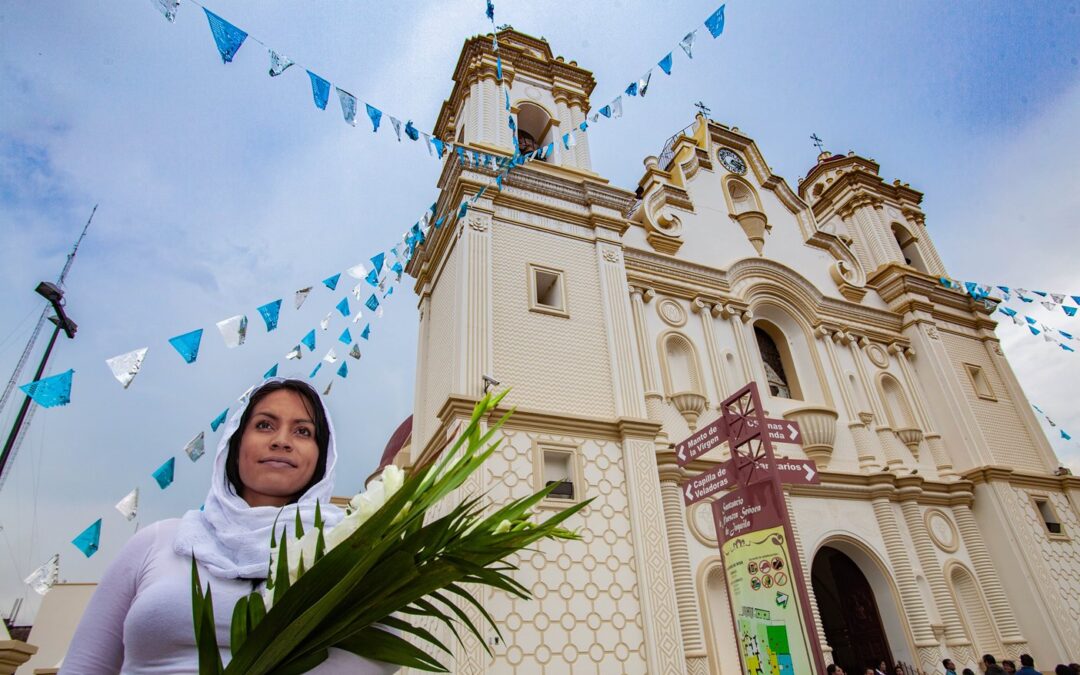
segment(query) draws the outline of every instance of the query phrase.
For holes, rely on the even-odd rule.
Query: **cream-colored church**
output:
[[[501,191],[488,189],[463,217],[434,231],[407,271],[416,278],[420,319],[415,411],[387,448],[386,458],[407,466],[439,444],[455,420],[467,416],[490,376],[512,389],[507,401],[518,409],[506,428],[505,444],[468,489],[508,500],[562,478],[570,483],[548,506],[593,498],[577,522],[583,541],[543,545],[541,552],[521,558],[517,578],[536,595],[531,602],[485,593],[484,604],[504,629],[504,641],[489,637],[493,658],[474,642],[455,652],[455,673],[739,673],[739,662],[709,503],[684,508],[680,484],[725,458],[726,445],[681,470],[672,445],[717,417],[718,402],[751,379],[761,384],[768,415],[799,421],[805,444],[779,446],[781,453],[816,460],[823,482],[786,490],[825,660],[851,668],[873,658],[941,673],[942,657],[973,668],[982,652],[1013,659],[1030,652],[1042,668],[1080,654],[1080,479],[1063,474],[998,343],[987,308],[937,282],[947,272],[929,236],[919,192],[900,182],[885,183],[870,158],[825,153],[795,186],[773,173],[753,140],[731,127],[700,117],[668,142],[661,157],[647,157],[637,189],[616,187],[591,170],[588,140],[512,171]],[[553,54],[547,42],[507,29],[499,33],[503,71],[523,150],[553,142],[585,120],[594,83],[590,72]],[[513,148],[489,36],[467,40],[454,73],[454,88],[439,115],[436,134],[485,152],[510,156]],[[478,192],[495,173],[450,159],[439,180],[443,210]]]

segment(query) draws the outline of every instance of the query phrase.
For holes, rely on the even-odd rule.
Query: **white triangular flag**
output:
[[[338,358],[333,348],[330,348],[326,354],[323,359],[325,361],[332,364],[336,362]]]
[[[333,383],[332,379],[328,384],[326,388],[323,392],[323,396],[327,396],[330,394]]]
[[[56,584],[59,578],[59,554],[54,554],[49,560],[31,573],[24,581],[28,585],[36,592],[41,595],[45,595],[52,586]]]
[[[1050,293],[1051,298],[1053,299],[1054,303],[1058,305],[1063,303],[1065,299],[1065,295],[1056,293]]]
[[[611,103],[612,117],[614,119],[619,118],[623,115],[622,100],[622,96],[620,95]]]
[[[692,50],[696,35],[696,30],[689,33],[680,41],[679,45],[684,51],[688,57],[692,59]]]
[[[175,22],[175,20],[179,5],[179,0],[151,0],[152,4],[162,13],[169,22]]]
[[[139,371],[148,349],[144,347],[130,352],[107,359],[106,362],[116,379],[127,389]]]
[[[135,488],[114,506],[129,522],[137,516],[139,493],[139,489]]]
[[[254,392],[256,388],[256,385],[252,385],[243,393],[241,395],[238,400],[241,404],[246,405],[248,399]],[[299,350],[299,344],[296,349]]]
[[[366,266],[362,263],[360,263],[346,270],[346,273],[354,278],[362,280],[366,277],[368,272]]]
[[[1051,311],[1057,306],[1054,302],[1050,300],[1045,300],[1040,302],[1041,305],[1049,311]]]
[[[295,292],[294,303],[296,309],[300,309],[304,303],[313,288],[309,286],[299,290]]]
[[[362,302],[363,300],[362,294],[365,292],[365,288],[363,282],[359,283],[352,289],[352,293],[358,302]]]
[[[355,317],[354,317],[352,322],[355,324],[359,322],[362,318],[363,317],[363,313],[361,311],[357,310]]]
[[[246,338],[248,320],[245,315],[237,315],[221,321],[216,324],[221,333],[227,348],[234,348],[243,344]]]
[[[333,312],[329,312],[320,322],[320,327],[323,331],[327,330],[330,323],[331,317],[332,319]]]
[[[301,345],[296,345],[291,351],[286,354],[286,359],[291,360],[299,360],[302,358],[302,354]]]
[[[647,73],[640,78],[638,82],[638,96],[645,97],[649,84],[651,77],[651,68]]]
[[[191,460],[193,462],[195,462],[205,454],[205,445],[204,441],[205,433],[201,430],[198,435],[188,442],[184,449],[184,451]]]
[[[353,344],[351,349],[349,355],[355,359],[359,360],[361,357],[361,353],[358,344]]]
[[[397,136],[398,142],[401,142],[401,122],[396,118],[392,116],[388,116],[394,129]]]

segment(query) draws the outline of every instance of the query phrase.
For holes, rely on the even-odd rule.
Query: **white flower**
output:
[[[393,496],[402,486],[404,481],[405,475],[404,471],[396,465],[390,464],[384,468],[381,478],[384,484],[387,499]]]
[[[493,534],[501,534],[509,532],[511,528],[511,521],[503,519],[499,524],[493,531]]]

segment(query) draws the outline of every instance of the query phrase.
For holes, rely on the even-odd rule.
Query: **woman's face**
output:
[[[276,390],[258,401],[242,433],[239,448],[238,468],[243,487],[241,497],[251,506],[284,506],[306,486],[313,476],[319,455],[315,434],[315,424],[301,395],[291,390]]]

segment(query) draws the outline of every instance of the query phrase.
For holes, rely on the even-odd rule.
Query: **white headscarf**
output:
[[[175,553],[189,558],[192,554],[212,575],[223,578],[266,578],[269,563],[271,532],[276,518],[278,531],[295,522],[295,513],[298,508],[305,527],[313,526],[316,500],[321,504],[321,515],[329,526],[335,525],[344,516],[340,509],[330,504],[337,456],[333,426],[327,410],[326,417],[329,435],[325,472],[321,480],[306,491],[296,503],[280,508],[266,506],[252,507],[234,491],[226,476],[226,464],[231,436],[238,431],[241,419],[249,404],[253,391],[230,417],[219,441],[209,493],[201,510],[189,510],[182,518],[174,543]],[[264,381],[256,391],[271,382],[280,382],[289,378],[275,377]]]

